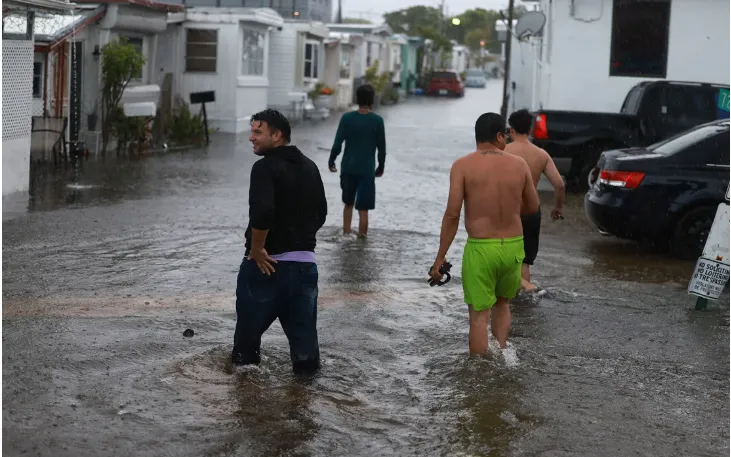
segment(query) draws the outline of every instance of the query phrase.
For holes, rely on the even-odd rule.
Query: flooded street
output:
[[[339,116],[294,127],[292,141],[320,166],[329,200],[329,219],[319,235],[317,253],[320,272],[319,328],[323,367],[318,377],[305,382],[292,377],[287,341],[278,322],[262,338],[262,367],[233,373],[229,361],[235,321],[235,282],[244,249],[250,167],[255,160],[246,137],[214,136],[208,151],[185,151],[120,163],[88,164],[81,175],[39,185],[33,199],[18,197],[3,200],[3,450],[7,455],[82,456],[712,456],[729,454],[729,294],[703,312],[693,311],[694,300],[684,292],[694,266],[627,242],[599,235],[583,216],[583,195],[569,196],[564,220],[552,224],[546,217],[554,203],[552,193],[543,193],[544,222],[534,278],[548,293],[540,298],[515,300],[510,350],[487,359],[467,359],[468,316],[460,284],[460,259],[467,235],[461,227],[448,258],[454,265],[455,280],[443,288],[429,288],[425,279],[437,250],[451,162],[474,148],[474,121],[481,112],[500,110],[502,82],[492,81],[486,89],[470,89],[463,99],[415,98],[380,111],[386,122],[388,153],[385,174],[377,183],[377,208],[371,215],[368,241],[341,235],[342,211],[338,175],[327,172],[327,159]],[[193,338],[182,337],[185,329],[195,330]]]

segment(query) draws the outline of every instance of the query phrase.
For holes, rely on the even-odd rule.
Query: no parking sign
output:
[[[728,203],[720,203],[717,209],[715,217],[701,256],[697,261],[694,272],[688,287],[688,293],[706,299],[718,299],[723,291],[725,286],[729,279],[729,230],[730,220]],[[726,200],[729,201],[729,187],[727,187]]]

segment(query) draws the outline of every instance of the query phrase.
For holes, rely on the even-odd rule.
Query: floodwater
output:
[[[499,110],[501,84],[496,82],[484,89],[470,89],[463,99],[416,99],[381,110],[387,122],[388,156],[385,176],[378,181],[377,209],[372,215],[368,241],[342,236],[338,176],[327,172],[326,161],[338,118],[294,127],[293,142],[321,165],[331,211],[317,248],[321,284],[319,322],[323,368],[318,376],[305,382],[291,376],[286,338],[277,322],[264,337],[262,367],[232,372],[229,359],[235,320],[233,288],[242,254],[250,167],[255,159],[245,138],[215,135],[212,148],[100,165],[88,164],[81,174],[38,185],[33,200],[23,197],[3,200],[3,451],[5,455],[80,456],[712,456],[729,454],[729,296],[698,313],[684,291],[693,266],[623,241],[600,236],[584,219],[581,196],[570,197],[565,221],[545,222],[534,277],[548,291],[543,297],[515,301],[510,349],[485,359],[467,358],[467,310],[461,299],[459,258],[467,235],[460,229],[449,257],[454,264],[455,280],[442,288],[428,288],[426,273],[436,252],[452,160],[472,150],[473,122],[482,111]],[[551,193],[542,195],[547,210],[553,202]],[[182,337],[188,327],[196,336]]]

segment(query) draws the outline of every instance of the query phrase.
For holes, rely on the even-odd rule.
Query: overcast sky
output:
[[[406,8],[417,5],[425,5],[439,7],[441,4],[441,0],[342,0],[344,13],[343,16],[348,17],[368,19],[374,22],[380,22],[384,13]],[[507,8],[508,0],[446,0],[446,8],[449,15],[457,15],[468,9],[480,7],[486,9],[503,9]],[[337,7],[337,0],[333,0],[335,10]],[[516,0],[516,5],[522,4],[520,0]]]

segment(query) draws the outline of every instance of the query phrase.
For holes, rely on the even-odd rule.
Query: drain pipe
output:
[[[98,42],[100,49],[109,42],[111,41],[111,29],[118,23],[119,8],[118,4],[113,3],[106,5],[106,13],[99,23],[99,40]]]

